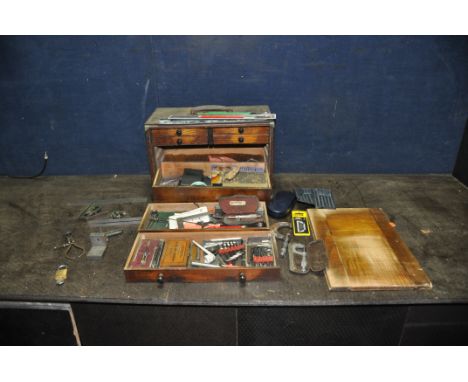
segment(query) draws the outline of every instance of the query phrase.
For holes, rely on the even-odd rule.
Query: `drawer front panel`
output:
[[[216,134],[214,137],[214,144],[245,144],[269,144],[269,135],[252,135],[240,134],[220,135]]]
[[[268,144],[270,136],[270,129],[267,127],[217,127],[213,131],[214,144]]]
[[[208,137],[206,129],[200,128],[187,129],[185,128],[171,128],[169,129],[154,129],[152,133],[153,137],[153,144],[156,146],[167,146],[190,145],[206,145],[208,142]]]
[[[247,135],[269,135],[270,127],[216,127],[213,132],[214,136],[219,135],[223,136],[224,135],[238,135],[242,134]]]
[[[218,199],[223,196],[229,196],[234,194],[251,195],[255,195],[262,201],[269,201],[271,197],[272,191],[272,187],[262,188],[241,188],[219,187],[168,187],[152,186],[152,196],[154,201],[163,202],[181,203],[182,202],[192,202],[195,200],[198,202],[207,202]]]

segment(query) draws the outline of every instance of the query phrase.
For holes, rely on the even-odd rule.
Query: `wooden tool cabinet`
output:
[[[189,115],[193,108],[184,108],[157,108],[145,124],[146,144],[152,182],[152,195],[154,201],[163,202],[190,202],[194,201],[207,202],[216,200],[220,197],[234,194],[257,195],[260,200],[269,201],[272,192],[271,177],[273,170],[273,157],[274,121],[254,121],[231,123],[218,123],[171,125],[163,124],[159,121],[172,115]],[[208,176],[212,164],[229,165],[230,163],[216,162],[209,162],[208,155],[225,155],[240,159],[236,165],[258,166],[265,169],[265,181],[253,185],[209,187],[175,186],[169,186],[161,185],[161,179],[180,176],[185,168],[200,169]],[[229,109],[235,111],[245,111],[259,113],[270,112],[269,107],[264,105],[258,106],[230,106]],[[248,163],[242,163],[242,158],[249,159]]]
[[[274,122],[265,120],[203,122],[198,121],[188,124],[166,124],[160,121],[174,115],[181,116],[193,115],[194,110],[188,106],[184,108],[158,108],[145,123],[146,142],[151,175],[153,200],[158,203],[149,204],[140,225],[134,244],[124,267],[126,281],[179,281],[196,282],[219,281],[242,281],[261,279],[274,279],[280,277],[280,269],[277,263],[277,248],[274,236],[270,229],[265,202],[259,202],[264,212],[264,225],[260,228],[253,227],[230,229],[225,227],[212,229],[148,229],[148,223],[152,211],[166,212],[185,212],[205,205],[212,211],[219,197],[237,195],[256,195],[260,201],[270,200],[272,190],[271,179],[273,160],[273,138]],[[187,255],[187,243],[208,241],[218,239],[232,239],[235,243],[236,238],[242,239],[245,246],[244,256],[239,263],[230,263],[214,268],[201,268],[199,264],[193,264],[193,244],[189,248],[187,259],[183,266],[179,266],[183,262],[174,261],[169,268],[161,266],[164,253],[156,253],[159,247],[154,243],[164,239],[163,250],[171,248],[171,258],[176,259],[183,253]],[[213,186],[181,185],[177,183],[170,183],[169,179],[180,179],[186,169],[202,171],[205,178],[211,176],[214,167],[245,169],[242,178],[238,174],[232,179],[223,180],[222,186]],[[253,263],[249,258],[247,248],[249,239],[260,240],[264,238],[271,244],[268,252],[269,266],[257,263],[259,258],[252,249]],[[269,106],[239,106],[227,108],[232,112],[270,113]],[[198,107],[198,111],[214,110],[208,108]],[[147,253],[151,253],[151,260],[147,260]]]

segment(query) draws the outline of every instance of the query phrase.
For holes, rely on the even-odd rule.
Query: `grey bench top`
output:
[[[103,208],[111,206],[110,201],[134,216],[141,216],[150,197],[150,178],[142,175],[116,176],[83,176],[47,177],[31,180],[0,178],[0,300],[64,302],[86,302],[175,305],[244,306],[293,306],[458,303],[468,303],[468,189],[450,175],[350,175],[278,174],[273,177],[275,189],[292,189],[296,187],[318,187],[331,188],[337,207],[381,207],[396,222],[398,231],[433,281],[433,290],[354,292],[329,292],[323,276],[309,274],[304,276],[294,275],[287,270],[287,260],[280,260],[281,280],[248,282],[244,287],[235,282],[199,283],[165,283],[162,287],[155,283],[126,283],[122,269],[136,235],[136,226],[127,227],[122,235],[110,239],[104,258],[100,260],[88,260],[85,255],[77,260],[67,262],[60,251],[54,251],[52,247],[63,242],[62,235],[67,229],[72,230],[75,240],[89,249],[89,233],[93,231],[86,222],[77,220],[80,212],[90,200],[104,200]],[[54,284],[55,267],[65,262],[69,265],[68,279],[64,285],[59,287]]]

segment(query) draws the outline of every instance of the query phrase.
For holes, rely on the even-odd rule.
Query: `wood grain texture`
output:
[[[227,144],[225,145],[238,144],[240,145],[245,144],[269,144],[269,135],[265,134],[258,135],[252,134],[228,134],[224,135],[218,134],[214,134],[214,143],[220,145]]]
[[[208,138],[206,134],[201,134],[199,135],[185,135],[181,136],[171,135],[160,135],[156,138],[154,138],[154,144],[158,146],[172,146],[195,145],[201,145],[199,146],[207,145],[208,141]]]
[[[241,134],[248,135],[270,135],[270,127],[264,126],[247,126],[233,127],[229,127],[217,127],[213,129],[213,134],[215,138],[218,135],[222,136],[225,135],[237,135]]]
[[[256,195],[260,201],[270,201],[272,194],[272,187],[268,171],[266,173],[266,182],[263,187],[249,187],[245,186],[241,187],[214,187],[178,186],[163,186],[159,185],[161,180],[161,171],[158,169],[151,188],[153,201],[158,202],[186,203],[195,201],[198,202],[211,202],[214,200],[218,200],[220,196],[243,195]]]
[[[229,187],[192,187],[188,186],[184,187],[174,187],[152,186],[152,200],[160,202],[189,202],[193,201],[202,202],[209,202],[214,200],[218,200],[220,196],[228,196],[236,194],[251,195],[255,195],[262,201],[269,201],[272,195],[272,190],[271,186],[263,188],[249,188],[245,187],[241,188]]]
[[[417,260],[402,240],[385,214],[381,209],[357,208],[345,208],[333,210],[321,210],[309,209],[308,212],[316,239],[323,240],[329,256],[329,265],[326,271],[326,278],[330,290],[371,290],[417,288],[432,288],[431,282]]]

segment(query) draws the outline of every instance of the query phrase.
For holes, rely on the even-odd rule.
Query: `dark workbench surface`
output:
[[[55,301],[73,301],[183,305],[342,305],[377,304],[468,303],[468,189],[450,175],[422,175],[410,176],[388,175],[333,175],[281,174],[274,177],[275,189],[291,189],[295,186],[331,188],[338,207],[381,207],[396,222],[398,231],[433,281],[433,290],[424,291],[328,292],[324,276],[312,275],[301,276],[290,274],[287,269],[287,260],[281,260],[282,279],[274,282],[256,281],[241,287],[238,283],[203,283],[197,284],[167,283],[161,287],[155,283],[126,283],[122,270],[135,236],[136,226],[127,227],[123,235],[111,238],[104,258],[100,260],[88,260],[85,256],[69,263],[69,275],[65,285],[59,287],[54,284],[55,268],[65,261],[60,251],[54,251],[52,247],[63,242],[62,233],[70,228],[77,242],[89,249],[89,232],[97,230],[89,228],[86,222],[76,220],[80,212],[92,199],[121,199],[121,207],[136,216],[143,213],[145,205],[142,201],[150,196],[150,181],[148,176],[91,176],[47,177],[31,180],[0,178],[0,300]],[[125,200],[134,202],[128,205]]]

